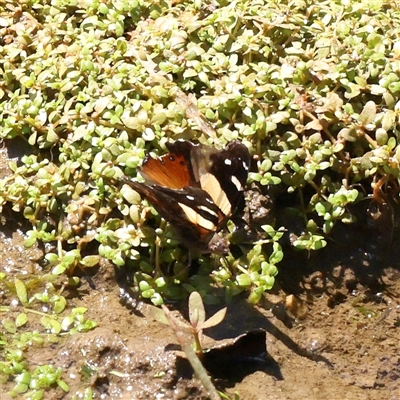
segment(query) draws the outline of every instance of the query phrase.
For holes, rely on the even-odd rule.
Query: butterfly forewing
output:
[[[176,141],[175,143],[166,143],[169,153],[159,158],[146,157],[141,168],[139,170],[141,174],[145,179],[147,184],[154,184],[170,188],[171,189],[180,189],[191,186],[196,186],[193,175],[190,156],[192,148],[196,146],[190,142],[184,141]]]

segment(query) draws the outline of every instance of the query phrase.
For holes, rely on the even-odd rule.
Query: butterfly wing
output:
[[[247,179],[250,160],[250,155],[246,146],[237,141],[231,141],[224,149],[220,150],[207,147],[201,147],[197,148],[192,151],[192,164],[195,176],[195,180],[198,180],[201,188],[209,194],[213,201],[221,210],[223,217],[219,222],[219,230],[224,225],[229,218],[243,201],[243,192]]]
[[[188,187],[184,189],[172,189],[157,185],[148,185],[144,183],[134,182],[124,176],[121,181],[126,184],[139,193],[150,202],[160,215],[170,223],[174,227],[183,243],[190,249],[201,250],[205,250],[208,244],[214,235],[217,229],[218,223],[221,218],[221,212],[213,202],[208,194],[200,188],[192,187]]]
[[[127,178],[122,178],[122,182],[127,184],[144,197],[151,203],[161,216],[173,225],[184,243],[191,249],[204,250],[208,247],[210,251],[218,253],[226,252],[227,246],[216,233],[221,230],[243,200],[243,189],[247,179],[250,156],[247,148],[238,141],[230,142],[222,151],[208,146],[194,144],[190,142],[179,140],[175,142],[166,144],[169,153],[161,157],[155,158],[147,157],[139,170],[146,183],[134,182]]]
[[[191,162],[191,150],[197,146],[190,142],[186,141],[178,141],[165,144],[170,152],[161,157],[154,158],[147,156],[142,165],[139,171],[148,184],[153,184],[166,187],[172,189],[180,189],[191,186],[199,186],[195,183]]]

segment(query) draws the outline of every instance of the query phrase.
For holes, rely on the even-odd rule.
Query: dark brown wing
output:
[[[151,203],[160,215],[164,218],[174,227],[183,243],[189,248],[203,251],[207,249],[208,244],[217,230],[218,223],[222,217],[219,209],[213,202],[207,193],[200,188],[192,187],[188,187],[184,189],[171,189],[157,185],[149,185],[142,183],[131,181],[128,177],[124,177],[120,180],[129,186],[139,193]]]

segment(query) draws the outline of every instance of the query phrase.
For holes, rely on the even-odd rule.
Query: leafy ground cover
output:
[[[11,394],[29,393],[30,398],[40,398],[50,386],[66,392],[68,388],[60,370],[50,365],[32,367],[25,356],[31,345],[48,345],[64,336],[92,330],[98,323],[85,316],[90,305],[74,307],[72,299],[82,290],[82,276],[96,274],[108,260],[123,274],[132,275],[131,290],[154,304],[185,299],[194,289],[201,293],[207,305],[226,301],[244,291],[251,303],[258,303],[275,284],[276,274],[293,248],[308,253],[328,248],[345,226],[355,226],[365,220],[377,227],[378,237],[389,244],[397,224],[399,162],[398,111],[400,43],[398,37],[400,17],[397,4],[383,1],[345,2],[266,1],[250,0],[204,2],[194,1],[26,1],[6,1],[0,5],[0,135],[6,149],[0,176],[0,204],[3,228],[11,221],[23,221],[25,251],[38,251],[37,263],[19,273],[2,259],[0,282],[2,293],[2,383],[12,381]],[[221,147],[234,138],[242,141],[251,151],[253,162],[248,183],[246,219],[252,223],[253,236],[236,230],[233,222],[226,227],[233,246],[229,257],[202,256],[191,271],[187,269],[188,254],[177,242],[168,225],[161,221],[152,208],[135,193],[117,183],[123,173],[136,179],[136,169],[147,152],[164,155],[166,140],[188,139]],[[282,286],[291,287],[283,277]]]

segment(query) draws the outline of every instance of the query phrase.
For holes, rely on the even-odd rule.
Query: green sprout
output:
[[[175,331],[174,326],[178,327],[178,329],[190,333],[193,337],[193,344],[195,352],[200,358],[203,353],[202,336],[203,338],[203,330],[218,325],[225,317],[227,309],[226,307],[220,310],[206,320],[204,305],[202,297],[198,292],[195,291],[190,294],[188,302],[189,310],[189,322],[184,322],[180,319],[174,317],[166,306],[162,304],[162,310],[154,307],[151,308],[151,315],[159,321],[168,325]]]
[[[226,307],[220,310],[207,320],[205,318],[205,314],[204,305],[201,297],[198,292],[192,292],[189,298],[189,319],[190,323],[185,323],[173,316],[166,306],[162,304],[162,310],[158,308],[153,308],[151,312],[155,318],[171,327],[175,334],[180,344],[195,372],[212,400],[217,400],[221,398],[220,395],[213,384],[204,367],[201,363],[201,359],[203,354],[202,339],[202,334],[203,330],[217,325],[224,319],[226,312]],[[193,335],[194,341],[194,346],[187,342],[183,331],[188,331]]]
[[[206,320],[205,315],[205,311],[203,301],[199,293],[193,291],[189,297],[189,317],[190,325],[187,325],[187,329],[191,332],[194,338],[195,346],[195,350],[197,354],[202,354],[203,352],[202,340],[203,330],[218,325],[224,318],[226,314],[227,309],[226,307],[222,309],[217,312],[212,316]]]

